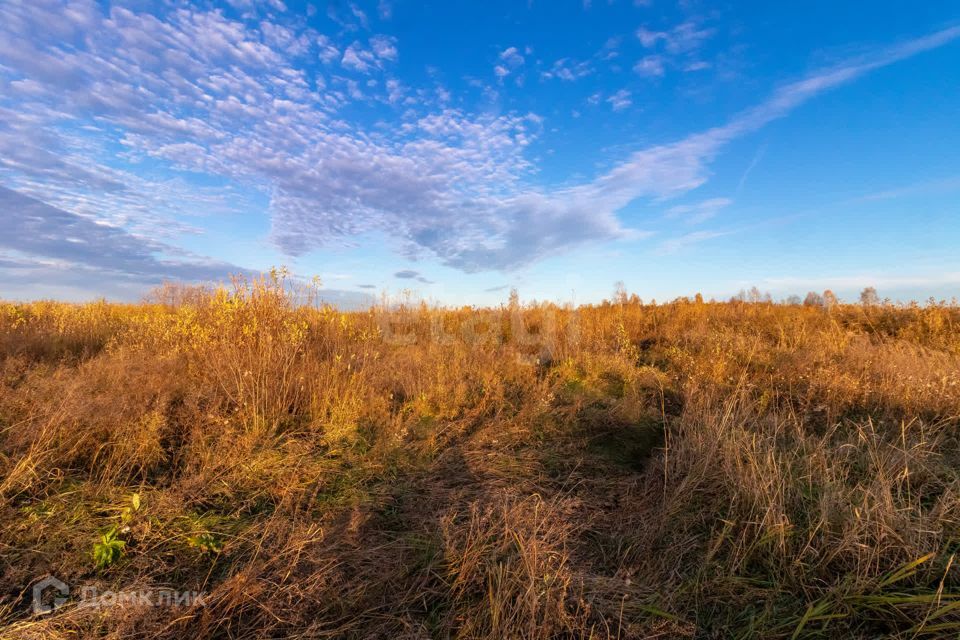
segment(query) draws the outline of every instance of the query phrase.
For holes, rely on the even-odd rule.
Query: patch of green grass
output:
[[[189,546],[197,549],[203,553],[219,554],[223,549],[224,541],[221,535],[211,532],[202,532],[187,537],[186,541]]]

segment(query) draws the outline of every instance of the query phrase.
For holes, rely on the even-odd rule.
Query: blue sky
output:
[[[724,298],[754,284],[778,297],[830,288],[848,300],[868,284],[894,299],[960,296],[960,15],[956,2],[705,3],[661,0],[474,2],[231,0],[221,3],[7,0],[0,10],[0,298],[135,299],[164,279],[209,280],[284,264],[306,279],[316,274],[338,299],[410,289],[423,298],[449,304],[497,304],[514,285],[525,299],[589,302],[607,297],[618,280],[647,300],[694,294]]]

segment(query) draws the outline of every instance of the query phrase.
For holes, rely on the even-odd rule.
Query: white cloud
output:
[[[614,111],[621,111],[631,106],[632,102],[631,93],[625,89],[620,89],[605,100],[609,103]]]
[[[686,21],[666,31],[655,31],[642,27],[637,30],[636,34],[643,47],[650,49],[662,44],[663,49],[672,54],[680,54],[693,52],[700,48],[715,33],[714,29],[700,27],[693,21]]]
[[[367,73],[378,64],[377,60],[373,53],[363,48],[360,43],[355,41],[344,51],[341,61],[341,65],[345,68],[361,73]]]
[[[603,46],[586,60],[579,60],[566,57],[558,59],[546,70],[540,73],[541,80],[558,79],[564,81],[571,82],[594,74],[601,63],[615,59],[620,55],[618,49],[622,40],[618,35],[607,39]]]
[[[930,180],[895,188],[875,192],[856,199],[858,201],[872,201],[894,199],[911,196],[944,193],[960,190],[960,175],[940,179]]]
[[[500,53],[498,57],[500,63],[494,66],[494,73],[501,81],[507,76],[514,72],[518,71],[525,63],[525,58],[520,53],[517,47],[509,47]],[[522,86],[523,81],[522,78],[518,80],[518,86]]]
[[[510,67],[517,67],[524,64],[525,60],[516,47],[510,47],[500,53],[499,57],[504,63]]]
[[[650,30],[645,27],[640,27],[636,33],[637,38],[639,39],[643,47],[648,48],[653,48],[662,39],[666,38],[667,34],[663,32],[658,32]]]
[[[634,71],[645,77],[660,77],[664,75],[667,68],[679,68],[687,72],[699,71],[709,68],[710,64],[698,58],[698,54],[702,47],[715,33],[714,29],[701,27],[694,20],[689,20],[664,31],[656,31],[642,26],[635,34],[643,47],[656,52],[647,55],[634,64]]]
[[[731,232],[711,231],[698,231],[685,234],[679,237],[667,240],[659,245],[657,252],[663,255],[676,253],[691,246],[702,242],[731,234]]]
[[[555,78],[565,81],[571,82],[590,75],[594,72],[592,65],[589,61],[577,61],[566,58],[561,58],[553,63],[553,65],[547,71],[541,72],[541,79],[548,80]]]
[[[396,61],[398,54],[396,46],[397,39],[391,36],[377,35],[370,38],[370,44],[374,54],[378,59],[385,60]]]
[[[4,212],[5,233],[0,238],[0,248],[32,257],[11,263],[9,259],[3,267],[10,269],[19,264],[21,268],[53,267],[68,271],[74,264],[103,276],[118,275],[146,283],[159,284],[165,278],[191,281],[224,279],[232,273],[240,275],[244,270],[232,264],[195,259],[183,260],[162,259],[160,254],[178,251],[159,242],[134,235],[114,226],[98,223],[83,216],[62,210],[12,190],[0,186],[0,207]]]
[[[374,35],[369,40],[370,49],[365,48],[359,41],[355,41],[346,48],[341,59],[341,63],[344,68],[364,74],[383,68],[384,61],[396,61],[398,54],[396,45],[397,41],[394,37],[382,35]]]
[[[341,53],[331,42],[329,37],[321,34],[317,36],[316,41],[319,50],[318,55],[319,59],[326,64],[328,64],[341,58]]]
[[[634,72],[646,77],[662,77],[665,73],[665,61],[663,57],[659,55],[647,55],[636,63],[633,68]]]
[[[881,296],[884,290],[911,289],[929,289],[939,287],[960,285],[960,272],[939,272],[935,273],[904,275],[900,274],[894,275],[887,273],[867,273],[828,277],[774,277],[764,279],[761,283],[763,288],[778,291],[802,291],[813,290],[818,291],[827,289],[856,291],[869,286],[876,287],[881,290]]]
[[[538,186],[527,150],[542,126],[530,113],[473,112],[446,107],[433,84],[408,89],[387,79],[371,87],[332,70],[298,65],[299,56],[322,59],[329,46],[339,51],[344,65],[368,74],[389,59],[386,48],[363,47],[358,40],[336,43],[308,30],[265,30],[260,23],[232,21],[220,12],[179,8],[159,18],[119,7],[102,14],[97,3],[72,13],[63,6],[26,2],[0,3],[0,82],[30,81],[31,100],[0,94],[0,176],[8,184],[66,210],[103,220],[109,212],[123,228],[149,219],[154,229],[163,229],[183,202],[184,189],[108,166],[101,158],[116,156],[111,145],[122,144],[128,160],[151,159],[259,190],[269,197],[273,242],[288,255],[299,255],[371,230],[389,235],[411,256],[426,254],[461,270],[512,269],[589,242],[629,236],[616,213],[637,198],[667,198],[688,192],[707,181],[709,163],[731,141],[754,131],[810,99],[871,70],[957,38],[960,29],[945,30],[779,87],[767,100],[716,127],[672,142],[640,149],[594,179],[562,187]],[[398,105],[394,125],[368,128],[342,118],[340,110],[356,98]],[[497,55],[503,69],[523,56],[513,47]],[[292,52],[279,44],[283,38],[299,43],[306,34],[306,51]],[[673,242],[668,248],[706,239],[702,232]],[[608,97],[612,108],[629,103],[628,93]],[[96,134],[78,135],[81,126],[99,128]]]
[[[414,279],[421,283],[430,284],[434,282],[428,279],[417,271],[413,270],[402,270],[394,273],[394,277],[401,279]]]
[[[358,20],[361,26],[365,29],[369,27],[368,19],[364,11],[363,11],[355,4],[351,3],[349,7],[353,16]]]
[[[682,218],[688,224],[692,225],[699,224],[716,216],[720,210],[731,205],[733,201],[727,198],[712,198],[698,203],[685,205],[679,205],[669,208],[666,212],[667,218]]]
[[[388,79],[386,82],[386,86],[388,93],[388,101],[392,104],[397,103],[404,99],[405,91],[400,81],[393,79]]]

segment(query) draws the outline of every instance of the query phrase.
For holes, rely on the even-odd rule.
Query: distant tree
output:
[[[791,295],[785,300],[785,304],[794,306],[802,304],[802,299],[797,295]]]
[[[733,298],[734,301],[742,301],[754,304],[761,303],[768,303],[772,302],[772,297],[769,292],[763,293],[758,287],[754,286],[748,291],[741,290],[739,294]]]
[[[624,305],[628,303],[628,294],[625,287],[623,281],[619,281],[615,283],[613,302],[617,304]]]
[[[144,298],[144,302],[172,306],[185,306],[201,304],[213,291],[208,287],[203,285],[193,285],[170,282],[165,282],[150,291]]]
[[[510,309],[518,309],[520,304],[518,291],[515,287],[511,287],[509,295],[509,300],[508,305]]]
[[[806,306],[824,306],[824,301],[823,297],[819,294],[811,291],[807,295],[803,303]]]
[[[705,302],[704,301],[702,294],[698,292],[695,296],[694,300],[696,304],[701,305]]]
[[[837,297],[832,290],[828,289],[823,292],[823,303],[825,307],[830,308],[837,305],[839,301]]]
[[[860,294],[860,303],[864,306],[874,306],[879,304],[880,300],[876,290],[874,287],[866,287]]]

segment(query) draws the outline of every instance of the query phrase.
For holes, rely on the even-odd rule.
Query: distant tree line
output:
[[[813,291],[808,292],[804,298],[797,295],[791,295],[776,302],[771,293],[762,291],[754,285],[749,290],[743,289],[728,300],[732,303],[765,304],[782,304],[790,306],[797,306],[818,307],[828,309],[842,303],[840,299],[832,290],[828,289],[820,293]],[[615,284],[612,297],[604,300],[600,305],[644,305],[643,301],[636,293],[630,294],[621,280]],[[891,304],[891,300],[881,300],[875,287],[869,286],[862,290],[859,296],[859,304],[865,307],[877,306]],[[699,304],[704,304],[705,300],[701,293],[697,293],[692,299],[685,296],[678,297],[673,301]],[[513,292],[511,298],[511,304],[515,304]],[[655,306],[657,301],[653,300],[650,304]],[[711,298],[710,303],[717,301]]]

